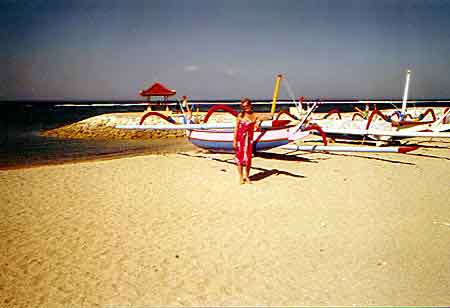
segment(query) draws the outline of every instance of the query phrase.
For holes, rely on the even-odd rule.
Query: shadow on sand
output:
[[[287,161],[307,162],[310,163],[319,163],[316,161],[320,160],[323,160],[323,158],[310,159],[303,156],[293,155],[287,155],[291,153],[282,154],[266,152],[257,152],[254,157],[257,157],[265,159],[271,159]]]
[[[413,163],[396,160],[393,160],[376,157],[369,156],[365,156],[352,154],[332,153],[328,152],[327,154],[329,155],[338,156],[353,157],[367,159],[381,161],[396,164],[411,165],[415,166],[416,164]]]
[[[252,166],[251,170],[255,170],[262,171],[258,173],[251,176],[249,177],[253,181],[258,181],[273,175],[284,175],[296,178],[306,178],[305,176],[285,171],[283,171],[276,169],[267,169],[259,167]],[[229,159],[222,159],[208,156],[200,155],[195,155],[187,153],[176,153],[179,155],[196,158],[211,160],[233,165],[235,165],[235,163],[233,158]]]
[[[431,149],[450,149],[450,142],[446,141],[439,141],[440,144],[446,144],[444,145],[435,145],[431,144],[435,141],[425,140],[424,141],[412,142],[405,142],[404,145],[413,146],[418,146],[422,148]]]
[[[439,145],[431,145],[426,143],[431,143],[434,141],[418,141],[420,142],[410,143],[406,142],[405,145],[418,146],[423,149],[439,149],[450,150],[450,142],[444,141],[439,141],[439,143],[443,144],[449,144],[448,146],[444,145],[445,146]],[[408,155],[412,156],[429,158],[446,160],[450,160],[450,158],[449,157],[433,155],[426,154],[412,153],[408,153]]]
[[[284,175],[293,177],[298,178],[306,178],[305,176],[299,175],[284,171],[281,171],[277,169],[273,169],[269,170],[261,168],[253,168],[251,169],[264,170],[260,172],[249,177],[251,181],[259,181],[271,176],[274,175],[278,176],[279,175]]]
[[[421,157],[437,159],[446,160],[450,160],[450,158],[448,157],[437,156],[433,155],[423,154],[408,154],[411,156]]]

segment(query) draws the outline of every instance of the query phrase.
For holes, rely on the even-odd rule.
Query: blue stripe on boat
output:
[[[212,141],[204,140],[189,138],[189,141],[196,146],[205,149],[217,152],[234,153],[233,144],[231,141]],[[256,151],[261,151],[270,149],[284,145],[288,144],[290,142],[286,139],[281,140],[269,141],[262,141],[256,142]]]

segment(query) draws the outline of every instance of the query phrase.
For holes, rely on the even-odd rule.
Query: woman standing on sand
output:
[[[248,98],[241,99],[241,108],[242,110],[238,115],[236,119],[236,124],[234,136],[233,146],[235,150],[235,162],[236,162],[238,171],[240,184],[251,183],[249,176],[253,151],[253,134],[255,129],[259,126],[260,122],[257,116],[252,109],[252,101]]]

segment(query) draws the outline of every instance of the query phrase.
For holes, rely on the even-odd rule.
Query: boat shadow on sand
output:
[[[441,150],[450,150],[450,142],[446,141],[439,141],[440,145],[432,145],[433,141],[426,140],[428,141],[409,142],[411,143],[406,142],[405,145],[418,146],[422,149],[427,150],[434,150],[432,149]],[[442,156],[426,154],[416,153],[410,153],[407,155],[412,156],[437,159],[446,160],[450,160],[449,156]],[[449,144],[447,145],[442,145],[443,144]]]
[[[381,161],[396,164],[410,165],[414,166],[417,165],[414,163],[401,161],[382,158],[371,156],[357,155],[353,154],[333,153],[328,152],[327,154],[329,155],[336,156],[350,157],[361,158],[365,159]]]
[[[403,144],[405,145],[412,146],[420,146],[421,148],[434,149],[450,149],[450,141],[444,141],[440,140],[435,142],[436,141],[430,140],[425,140],[423,141],[407,141]]]
[[[302,162],[314,163],[318,163],[319,160],[325,160],[329,158],[316,158],[312,159],[304,157],[303,154],[299,156],[295,154],[294,155],[290,155],[290,154],[295,152],[290,151],[285,154],[266,152],[259,152],[255,153],[255,157],[257,157],[265,159],[271,159],[287,161]],[[307,154],[313,154],[311,153],[304,153]]]
[[[257,167],[253,165],[251,169],[260,171],[260,172],[249,177],[253,181],[258,181],[266,178],[273,175],[283,175],[292,177],[297,178],[306,178],[305,176],[293,173],[286,171],[275,169],[268,169],[260,167]],[[232,165],[236,165],[233,158],[225,159],[209,156],[195,154],[185,153],[176,153],[179,155],[196,158],[203,159],[211,160]],[[303,158],[291,159],[297,161],[304,161],[313,162],[308,159]],[[261,157],[259,153],[257,157]],[[273,154],[271,153],[264,153],[267,154]],[[223,168],[221,171],[225,171]],[[275,158],[270,158],[273,159]]]
[[[399,164],[412,165],[416,165],[413,163],[396,160],[387,159],[378,157],[354,154],[336,153],[324,151],[308,152],[291,151],[286,154],[290,155],[283,154],[267,153],[258,153],[256,157],[262,157],[264,158],[275,159],[293,161],[301,161],[314,163],[318,163],[319,160],[327,160],[331,157],[319,157],[312,159],[304,157],[305,155],[320,154],[328,155],[333,156],[339,156],[350,157],[363,158],[372,160],[376,160],[390,163]]]
[[[332,156],[336,156],[351,157],[367,159],[381,161],[395,164],[412,165],[417,165],[414,163],[408,162],[377,157],[372,156],[360,155],[356,154],[336,153],[329,152],[323,151],[319,151],[312,153],[306,153],[309,154],[319,153],[326,154]],[[450,160],[450,158],[445,156],[440,156],[427,154],[415,153],[408,153],[407,156],[411,156],[427,158],[446,160]],[[288,157],[284,160],[294,161],[298,161],[302,159],[291,152],[289,156],[284,155],[284,156]],[[425,146],[417,144],[419,147],[426,149],[448,149],[447,147],[431,146]],[[281,157],[283,156],[283,154],[277,154]],[[296,155],[306,155],[304,153]],[[279,159],[275,157],[271,159]],[[315,161],[311,161],[309,162],[313,162],[318,163]],[[415,145],[414,143],[409,145]],[[322,159],[328,159],[327,157]]]
[[[440,156],[425,154],[418,154],[420,153],[416,154],[413,153],[408,155],[412,156],[428,158],[438,159],[445,160],[450,160],[450,158],[448,157]]]
[[[407,141],[400,145],[407,146],[417,146],[421,149],[426,150],[434,150],[432,149],[441,150],[450,150],[450,142],[441,140],[437,141],[431,140],[425,140],[423,141]],[[378,157],[361,155],[355,154],[337,153],[322,151],[318,151],[314,153],[320,153],[337,156],[343,156],[360,158],[364,158],[368,159],[381,161],[398,164],[412,165],[416,165],[415,163],[407,162],[396,160],[382,158]],[[406,155],[411,156],[427,158],[446,160],[450,160],[450,158],[446,156],[441,156],[411,152]],[[345,144],[349,144],[354,145],[354,142],[342,142],[342,141],[338,143]]]

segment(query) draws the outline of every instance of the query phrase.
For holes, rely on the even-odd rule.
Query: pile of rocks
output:
[[[181,129],[179,130],[140,130],[118,129],[114,127],[117,125],[125,125],[138,124],[143,113],[114,113],[112,114],[105,114],[86,119],[72,124],[43,132],[42,135],[47,136],[63,138],[72,138],[81,139],[85,138],[96,139],[159,139],[181,137],[185,137],[185,131]],[[150,117],[145,120],[145,124],[167,124],[166,121],[158,117]]]

